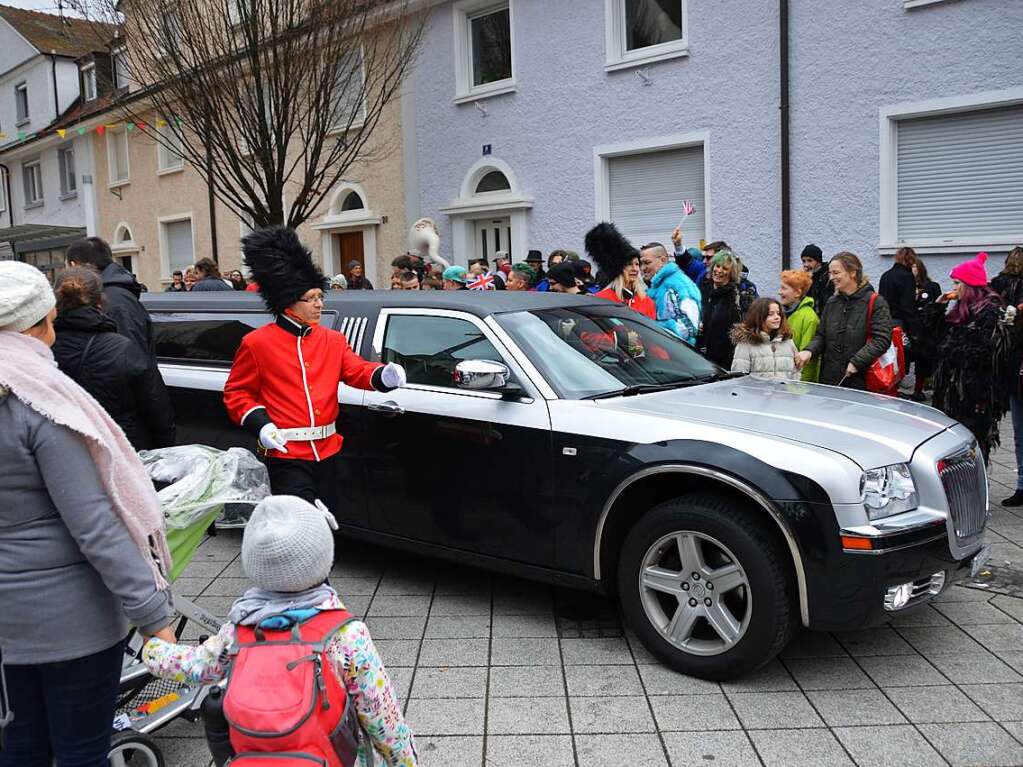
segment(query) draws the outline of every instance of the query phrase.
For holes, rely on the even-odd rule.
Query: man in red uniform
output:
[[[406,384],[405,370],[399,365],[367,362],[356,354],[341,333],[319,325],[324,299],[325,278],[292,229],[276,227],[253,232],[243,239],[244,258],[275,321],[244,336],[224,389],[224,401],[230,418],[258,438],[260,447],[266,452],[272,493],[296,495],[312,503],[319,498],[333,508],[338,478],[336,464],[343,441],[335,426],[339,412],[338,383],[367,390],[390,391]]]

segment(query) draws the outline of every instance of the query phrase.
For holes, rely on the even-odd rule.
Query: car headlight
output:
[[[865,471],[860,481],[861,499],[869,519],[873,520],[916,509],[918,504],[918,497],[908,464],[895,464]]]

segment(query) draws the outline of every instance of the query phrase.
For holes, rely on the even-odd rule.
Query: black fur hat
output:
[[[283,227],[271,227],[251,232],[242,239],[244,261],[257,285],[266,305],[273,314],[280,314],[311,289],[325,287],[325,276],[313,262],[310,251],[301,243],[294,229]]]
[[[623,273],[627,264],[633,259],[639,257],[639,252],[618,230],[613,223],[603,222],[593,227],[585,236],[585,247],[587,252],[599,268],[605,279],[609,281],[614,279]]]

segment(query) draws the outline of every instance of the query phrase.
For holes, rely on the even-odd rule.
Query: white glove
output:
[[[272,422],[264,425],[261,429],[259,435],[259,444],[266,450],[276,450],[283,453],[288,453],[286,447],[287,441],[280,433],[277,426]]]
[[[387,363],[384,367],[381,373],[381,381],[384,386],[393,389],[400,388],[406,385],[407,379],[406,372],[402,366],[394,363]]]

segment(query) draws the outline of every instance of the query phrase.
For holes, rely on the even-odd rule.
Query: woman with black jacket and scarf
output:
[[[1017,311],[1011,331],[1012,337],[1008,363],[1005,375],[1016,445],[1017,479],[1016,489],[1012,496],[1002,501],[1002,505],[1012,507],[1023,506],[1023,401],[1020,397],[1020,372],[1023,367],[1023,247],[1017,246],[1008,254],[1002,272],[991,281],[990,287],[1000,295],[1006,306],[1016,307]]]
[[[731,368],[735,349],[730,335],[734,325],[742,321],[756,298],[755,292],[744,290],[740,284],[742,277],[742,263],[729,249],[722,249],[715,254],[709,267],[707,275],[701,283],[701,328],[696,347],[714,362],[727,370]]]
[[[815,357],[820,357],[821,363],[819,382],[823,384],[838,385],[861,390],[866,389],[866,370],[891,346],[892,322],[888,305],[884,298],[877,294],[864,276],[861,260],[851,252],[840,252],[831,259],[828,267],[831,280],[836,289],[823,311],[816,335],[807,347],[797,355],[797,364],[801,367]],[[873,297],[874,304],[872,312],[869,307]]]
[[[102,310],[102,284],[96,271],[87,267],[76,267],[64,271],[56,286],[58,316],[55,321],[56,339],[52,351],[60,369],[92,395],[120,427],[136,450],[170,446],[175,443],[174,413],[168,392],[154,361],[131,341],[117,333],[116,325]]]

